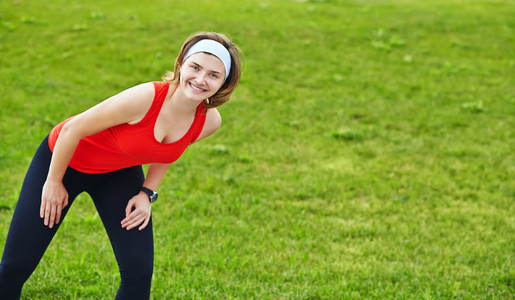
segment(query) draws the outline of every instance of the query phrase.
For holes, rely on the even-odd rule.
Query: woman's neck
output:
[[[186,98],[182,92],[180,86],[176,85],[170,97],[170,104],[172,109],[174,113],[181,114],[181,115],[195,113],[196,109],[201,102],[195,102]]]

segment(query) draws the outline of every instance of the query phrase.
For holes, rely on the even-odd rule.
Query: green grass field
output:
[[[515,2],[507,0],[431,0],[425,1],[387,0],[123,1],[4,0],[0,2],[0,250],[3,246],[24,174],[38,144],[55,124],[134,84],[155,80],[169,70],[184,39],[198,31],[226,32],[246,54],[243,78],[231,101],[220,108],[224,125],[214,136],[193,146],[172,167],[160,187],[160,200],[154,206],[155,264],[152,299],[514,299],[515,288]],[[120,281],[116,262],[106,235],[89,196],[80,195],[35,272],[24,287],[24,299],[113,299]]]

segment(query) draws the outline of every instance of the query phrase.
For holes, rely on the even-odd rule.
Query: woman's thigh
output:
[[[140,231],[136,228],[129,230],[122,228],[121,222],[125,217],[125,209],[130,199],[139,193],[141,187],[144,181],[144,175],[141,167],[139,166],[120,170],[109,174],[102,182],[93,189],[87,191],[92,198],[102,221],[111,243],[122,274],[136,272],[152,272],[153,262],[153,232],[151,220],[146,228]]]

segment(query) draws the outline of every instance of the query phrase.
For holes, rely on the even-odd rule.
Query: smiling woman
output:
[[[204,104],[206,108],[213,108],[221,105],[230,100],[230,97],[238,85],[241,74],[240,50],[224,35],[210,32],[199,33],[192,36],[186,40],[182,47],[175,63],[174,72],[169,72],[163,77],[164,81],[171,84],[176,82],[181,79],[181,73],[187,71],[182,68],[189,62],[197,63],[193,57],[189,58],[195,53],[208,53],[217,57],[219,62],[223,64],[224,76],[224,80],[222,86],[213,95],[209,97],[209,103]],[[197,64],[197,67],[208,67],[202,66]],[[210,71],[217,71],[214,68]],[[227,53],[225,54],[223,48]],[[206,40],[211,42],[205,42]]]
[[[213,134],[221,126],[221,117],[215,107],[227,102],[239,82],[241,71],[238,48],[225,36],[217,33],[199,33],[187,39],[180,51],[175,67],[175,73],[165,77],[165,82],[148,82],[128,89],[57,125],[43,141],[37,151],[27,172],[9,230],[0,267],[0,296],[4,299],[19,299],[23,285],[35,269],[77,195],[86,191],[93,200],[110,239],[120,269],[121,283],[115,299],[149,299],[153,269],[153,234],[151,214],[151,203],[157,200],[157,189],[170,165],[179,158],[189,145]],[[141,164],[150,164],[145,178]]]

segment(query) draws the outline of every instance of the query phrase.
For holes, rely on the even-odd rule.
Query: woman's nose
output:
[[[204,85],[206,82],[206,75],[202,73],[201,73],[197,74],[197,75],[195,79],[197,83],[197,84],[202,85]]]

